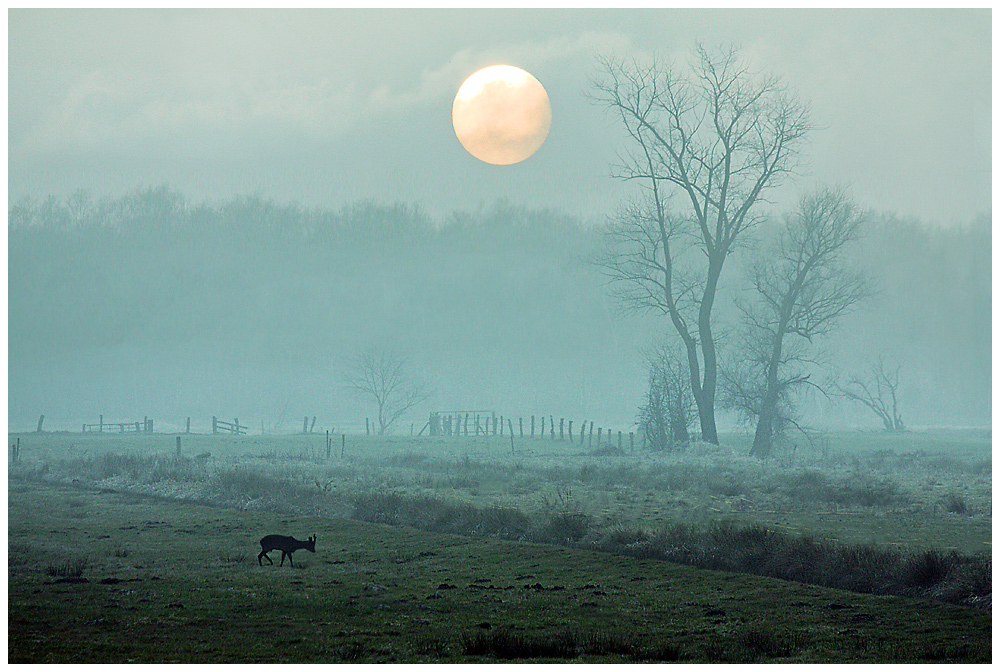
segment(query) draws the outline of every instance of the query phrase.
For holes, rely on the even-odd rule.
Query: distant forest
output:
[[[172,421],[195,414],[239,415],[278,431],[317,413],[335,423],[364,416],[365,409],[341,387],[342,358],[373,339],[405,343],[437,392],[425,409],[488,407],[506,414],[554,413],[626,426],[632,423],[646,382],[642,352],[667,331],[659,317],[622,312],[592,261],[603,246],[602,224],[504,202],[434,220],[415,205],[360,201],[335,209],[309,209],[252,196],[196,205],[171,188],[159,187],[96,200],[81,191],[68,198],[23,199],[9,209],[9,421],[12,429],[30,429],[40,413],[71,426],[98,413],[133,418],[149,414]],[[989,425],[991,406],[991,228],[988,214],[960,227],[940,228],[883,214],[872,217],[857,263],[867,269],[878,291],[829,338],[829,373],[849,375],[879,355],[900,366],[902,410],[909,425]],[[804,408],[813,423],[878,428],[877,420],[861,408],[819,397]],[[740,291],[739,257],[723,275],[729,300]],[[719,306],[719,323],[736,318],[731,306]]]

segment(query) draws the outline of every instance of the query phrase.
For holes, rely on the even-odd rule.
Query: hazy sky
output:
[[[434,215],[502,199],[599,218],[613,207],[624,187],[607,176],[621,137],[612,117],[587,100],[590,79],[597,75],[594,54],[686,59],[695,43],[742,45],[754,67],[781,75],[811,106],[818,125],[806,154],[812,165],[795,189],[822,183],[847,183],[864,206],[942,222],[966,220],[991,207],[991,10],[705,10],[305,10],[293,11],[9,10],[8,142],[10,198],[70,193],[78,188],[116,196],[134,187],[169,184],[194,200],[220,200],[246,193],[332,207],[360,198],[417,203]],[[453,98],[464,78],[480,67],[500,62],[527,69],[549,90],[553,119],[547,142],[531,159],[513,166],[490,166],[471,157],[455,138],[450,117]]]

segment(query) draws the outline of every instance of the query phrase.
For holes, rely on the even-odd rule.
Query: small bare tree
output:
[[[847,399],[861,403],[877,415],[882,422],[886,431],[903,431],[905,427],[899,412],[898,388],[901,365],[895,367],[887,366],[883,357],[879,356],[876,362],[869,364],[867,375],[853,377],[846,384],[838,386],[840,394]]]
[[[846,248],[859,237],[864,218],[843,190],[823,189],[803,196],[795,212],[785,218],[784,225],[774,244],[765,249],[750,269],[750,283],[754,290],[752,302],[742,301],[738,304],[744,318],[743,347],[738,354],[740,363],[728,375],[731,402],[746,415],[756,416],[757,422],[751,455],[767,457],[783,427],[792,421],[792,392],[800,386],[811,383],[808,368],[817,361],[813,338],[827,334],[835,328],[836,321],[869,293],[867,280],[845,261]]]
[[[409,357],[390,345],[373,345],[358,353],[349,363],[345,377],[348,386],[376,404],[377,412],[378,434],[388,434],[392,425],[402,414],[430,397],[430,391],[426,384],[419,380],[412,370],[412,363]]]
[[[638,418],[639,426],[651,448],[658,451],[671,450],[690,443],[689,427],[695,411],[687,378],[687,368],[682,358],[664,345],[648,354],[649,377],[646,397],[640,409]]]
[[[625,250],[611,252],[629,257],[610,267],[612,278],[633,286],[642,305],[663,311],[684,344],[692,392],[698,411],[703,441],[718,443],[715,413],[718,365],[711,315],[725,261],[745,232],[759,223],[758,205],[786,174],[796,171],[798,150],[811,127],[808,110],[775,77],[757,76],[735,49],[713,55],[699,45],[690,74],[662,63],[645,64],[602,59],[603,80],[595,82],[595,98],[615,114],[631,141],[614,172],[616,177],[643,185],[648,200],[640,208],[626,208],[621,235],[628,244]],[[694,247],[699,251],[697,272],[682,279],[677,273],[677,247]]]

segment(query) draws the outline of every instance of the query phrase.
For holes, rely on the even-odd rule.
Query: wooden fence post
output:
[[[342,460],[344,458],[346,443],[346,434],[342,434],[342,449],[341,456]]]
[[[550,415],[550,439],[553,440],[555,439],[555,428],[554,417]]]
[[[519,435],[522,439],[524,435],[523,428],[523,417],[519,417]]]
[[[103,432],[103,415],[99,415],[99,432]]]
[[[217,435],[218,431],[218,424],[217,417],[213,415],[212,420],[212,433]]]
[[[370,436],[369,420],[370,419],[366,417],[366,436]]]
[[[535,428],[535,417],[533,414],[531,417],[531,431],[530,435],[533,439],[534,436]]]
[[[186,422],[186,428],[185,433],[190,434],[191,421],[191,417],[187,417]]]
[[[512,456],[514,455],[514,435],[512,425],[510,418],[508,418],[508,426],[511,444]]]
[[[559,433],[559,437],[560,441],[564,440],[564,418],[560,418],[559,428],[560,427]]]
[[[177,435],[176,440],[176,455],[179,459],[181,456],[181,437]]]
[[[602,427],[598,427],[598,434],[597,439],[598,447],[600,447],[602,440],[602,435],[603,429]]]
[[[39,419],[37,424],[36,433],[41,433],[42,431],[42,427],[45,415],[40,415]]]
[[[541,424],[540,427],[540,435],[539,433],[540,438],[544,438],[545,432],[545,419],[543,414],[540,419]]]
[[[622,432],[618,430],[618,448],[620,452],[622,449]]]
[[[593,443],[594,424],[592,420],[590,423],[588,443],[588,447],[592,447]]]
[[[634,452],[634,432],[629,432],[629,436],[630,452]]]
[[[305,416],[303,422],[303,428],[302,433],[305,434],[307,433],[308,421],[308,416]]]

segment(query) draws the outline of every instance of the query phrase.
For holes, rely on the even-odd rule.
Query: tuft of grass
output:
[[[83,556],[65,559],[51,562],[47,565],[45,570],[47,575],[52,576],[71,578],[78,578],[82,576],[89,564],[89,559]]]
[[[494,632],[467,634],[462,636],[461,643],[465,655],[474,656],[490,656],[504,660],[546,658],[569,659],[578,657],[580,651],[578,647],[578,638],[574,633],[567,631],[548,636],[542,635],[535,636],[504,630]]]
[[[31,564],[33,556],[31,544],[25,542],[20,542],[12,541],[8,543],[8,566],[21,566]]]
[[[227,564],[244,564],[250,557],[246,552],[238,551],[221,551],[218,556],[220,561]]]
[[[773,632],[761,629],[751,629],[739,633],[736,638],[737,643],[757,656],[768,658],[781,658],[793,656],[797,647],[789,639]]]
[[[966,500],[962,495],[954,493],[950,493],[943,498],[942,505],[946,512],[964,515],[969,515],[970,513]]]

